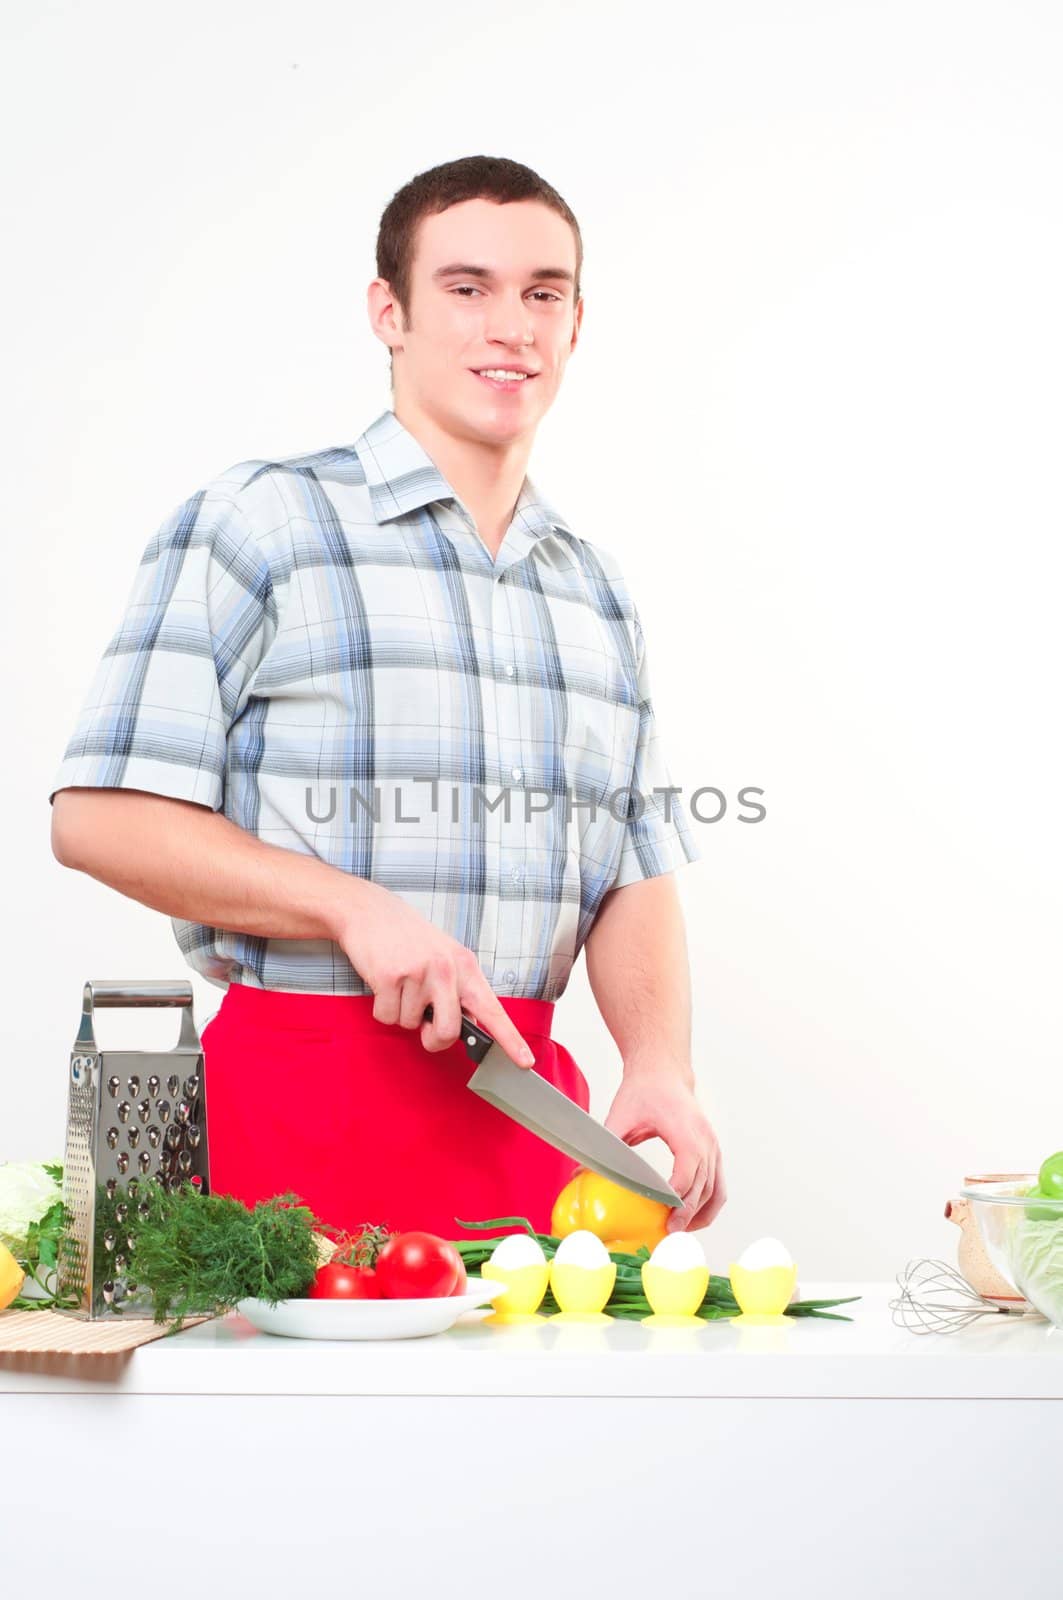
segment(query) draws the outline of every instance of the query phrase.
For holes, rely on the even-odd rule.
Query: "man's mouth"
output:
[[[470,369],[484,382],[497,391],[502,392],[515,392],[521,387],[534,380],[537,374],[500,368],[487,368],[483,369]]]

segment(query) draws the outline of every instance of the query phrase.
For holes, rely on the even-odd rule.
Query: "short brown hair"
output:
[[[561,195],[531,168],[506,158],[477,155],[449,161],[416,175],[393,195],[381,217],[376,244],[376,274],[387,281],[408,322],[409,318],[410,280],[418,224],[426,216],[438,213],[469,199],[484,198],[503,203],[535,199],[555,210],[572,228],[576,245],[575,300],[579,300],[583,255],[582,237],[576,217]]]

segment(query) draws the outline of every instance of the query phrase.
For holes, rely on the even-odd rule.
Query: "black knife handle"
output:
[[[490,1047],[495,1042],[494,1038],[465,1013],[461,1012],[462,1028],[461,1040],[468,1054],[475,1063],[480,1063]],[[433,1017],[433,1008],[430,1003],[424,1010],[423,1021],[431,1021]]]

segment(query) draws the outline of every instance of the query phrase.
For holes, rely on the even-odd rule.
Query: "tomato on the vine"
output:
[[[458,1260],[458,1273],[454,1287],[450,1292],[451,1296],[463,1294],[467,1292],[468,1285],[467,1274],[464,1262],[459,1252],[455,1248],[454,1252]]]
[[[376,1259],[376,1271],[381,1297],[394,1299],[448,1297],[455,1292],[464,1268],[459,1252],[447,1241],[428,1232],[413,1230],[395,1235],[386,1242]]]
[[[309,1291],[309,1298],[381,1299],[380,1287],[374,1269],[330,1260],[318,1268],[312,1285]]]

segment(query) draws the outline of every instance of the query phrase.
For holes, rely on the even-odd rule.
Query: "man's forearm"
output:
[[[79,788],[59,791],[53,802],[52,846],[58,860],[169,916],[235,932],[287,939],[336,939],[346,920],[388,891],[366,880],[345,873],[317,858],[265,843],[205,806],[135,790]]]
[[[601,1014],[620,1051],[626,1073],[637,1071],[672,1071],[692,1086],[690,973],[682,911],[673,874],[664,874],[612,890],[606,897],[585,943],[588,977]]]

